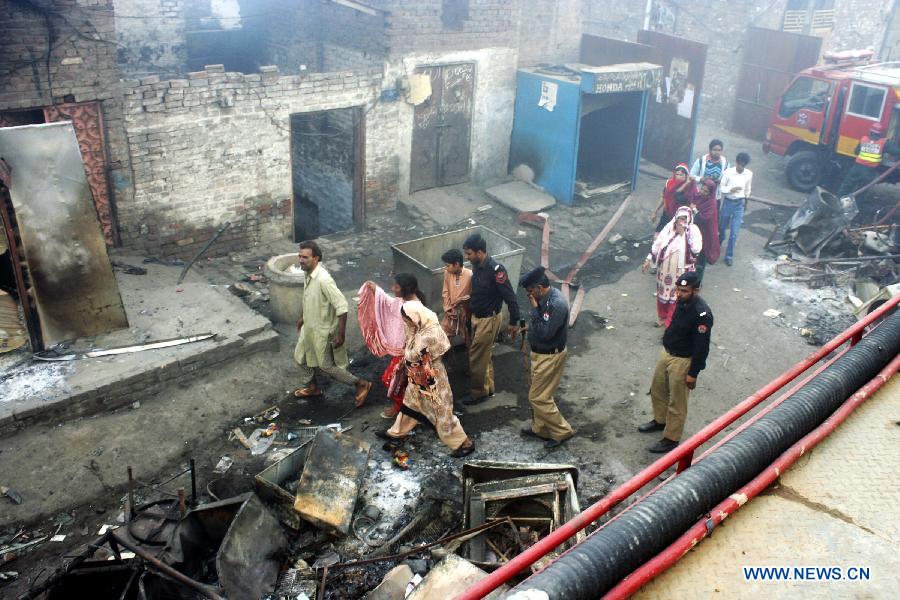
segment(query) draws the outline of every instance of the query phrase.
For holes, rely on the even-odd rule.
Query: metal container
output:
[[[272,507],[273,512],[283,524],[295,530],[302,530],[306,523],[294,509],[295,493],[286,489],[288,483],[294,480],[298,480],[304,468],[308,453],[310,438],[296,450],[282,459],[274,463],[255,476],[254,481],[258,496]]]
[[[581,512],[576,490],[578,475],[577,468],[572,465],[486,461],[473,461],[463,466],[464,492],[463,528],[470,528],[495,520],[510,518],[514,528],[522,528],[526,531],[533,530],[542,538]],[[473,537],[463,549],[462,555],[476,565],[487,570],[493,570],[502,564],[488,559],[489,538],[496,532],[487,531]],[[560,547],[566,549],[584,539],[586,534],[582,530],[571,540]],[[519,538],[518,544],[531,545],[535,540],[527,543]]]
[[[439,313],[442,309],[442,293],[444,265],[440,258],[444,252],[452,248],[462,249],[463,241],[472,234],[479,233],[484,237],[487,245],[487,253],[504,266],[514,287],[520,276],[525,248],[485,226],[474,226],[467,228],[408,241],[392,245],[394,273],[408,272],[417,278],[420,290],[425,293],[429,308]],[[472,267],[467,261],[466,266]]]

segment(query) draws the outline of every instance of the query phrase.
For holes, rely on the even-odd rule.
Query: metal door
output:
[[[749,27],[746,34],[744,56],[737,88],[733,120],[734,131],[754,139],[763,140],[774,105],[798,72],[816,64],[819,56],[822,40],[817,37],[755,27]]]
[[[429,74],[431,85],[431,96],[415,108],[412,141],[410,180],[410,192],[454,184],[468,181],[469,174],[472,100],[474,87],[475,65],[470,63],[461,64],[420,67],[415,72]]]
[[[114,208],[110,198],[110,190],[107,174],[107,159],[103,120],[100,102],[88,102],[56,105],[43,108],[46,122],[69,121],[73,124],[84,164],[86,174],[106,243],[110,245],[118,245],[119,239]]]
[[[649,62],[663,67],[663,77],[659,90],[651,90],[648,105],[642,150],[642,157],[669,170],[679,162],[688,161],[691,155],[698,116],[707,51],[707,45],[658,32],[642,30],[638,32],[638,43],[629,42],[592,35],[582,35],[581,52],[581,62],[597,66],[634,62]]]
[[[707,56],[707,45],[654,31],[643,30],[638,32],[638,41],[652,48],[650,62],[663,66],[663,76],[660,89],[652,92],[648,106],[644,136],[643,155],[646,159],[667,169],[672,169],[676,163],[690,160],[692,155],[696,128],[699,117],[700,100]]]

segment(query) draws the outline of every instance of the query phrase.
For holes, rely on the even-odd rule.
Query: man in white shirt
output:
[[[735,166],[729,168],[724,171],[719,186],[723,200],[719,216],[719,242],[724,243],[726,229],[730,232],[724,260],[727,266],[733,265],[733,255],[736,242],[742,222],[747,200],[751,194],[752,172],[746,168],[750,161],[749,154],[742,152],[737,154]]]

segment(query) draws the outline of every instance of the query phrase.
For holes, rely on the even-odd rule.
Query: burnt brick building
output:
[[[11,25],[0,42],[0,116],[3,126],[73,119],[91,173],[91,184],[109,242],[131,250],[167,256],[192,254],[226,220],[233,224],[216,248],[219,252],[283,237],[306,237],[363,225],[367,215],[392,210],[397,199],[420,189],[464,181],[483,181],[506,174],[517,67],[577,60],[583,16],[581,0],[371,0],[359,3],[353,0],[0,0]],[[439,126],[444,144],[435,144]]]

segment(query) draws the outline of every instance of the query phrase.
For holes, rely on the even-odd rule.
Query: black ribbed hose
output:
[[[900,351],[900,311],[896,311],[861,341],[782,403],[732,439],[562,556],[542,571],[521,583],[513,592],[537,589],[546,592],[552,600],[595,600],[636,569],[666,548],[719,503],[754,478],[801,438],[817,427],[849,397],[877,375]]]

